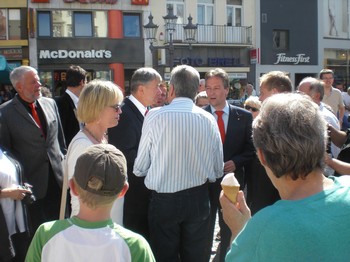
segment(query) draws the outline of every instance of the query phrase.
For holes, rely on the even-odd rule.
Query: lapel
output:
[[[127,105],[134,114],[137,119],[142,123],[143,123],[144,119],[144,117],[138,109],[134,103],[132,103],[132,102],[129,98],[125,98],[124,100],[124,104]]]
[[[240,121],[242,121],[242,117],[241,113],[234,107],[235,106],[229,105],[229,113],[228,124],[226,133],[229,135],[234,131],[239,124]]]
[[[19,102],[18,95],[16,95],[13,99],[13,104],[15,109],[19,114],[20,115],[27,121],[33,125],[34,125],[39,128],[39,127],[32,116],[31,115],[20,101]]]
[[[68,93],[67,95],[66,91],[63,95],[63,97],[68,103],[71,110],[68,110],[67,114],[71,114],[71,112],[73,112],[75,117],[78,122],[79,122],[77,115],[77,108],[76,108],[74,103],[72,99]]]
[[[40,98],[38,99],[37,100],[37,104],[38,102],[41,108],[45,119],[45,123],[44,123],[46,126],[48,130],[48,125],[49,121],[51,118],[50,111],[46,109],[49,109],[50,107],[48,103],[45,99]]]

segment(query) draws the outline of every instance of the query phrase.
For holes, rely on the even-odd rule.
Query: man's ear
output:
[[[168,103],[172,103],[171,102],[175,97],[175,90],[173,84],[170,84],[168,94],[168,98],[167,96]]]
[[[123,197],[126,193],[129,187],[128,181],[127,183],[126,181],[122,189],[117,198],[119,198]]]
[[[70,189],[73,194],[73,195],[78,196],[78,193],[77,193],[75,184],[73,180],[74,179],[70,179],[69,181],[69,185]]]
[[[266,162],[263,152],[262,154],[262,150],[259,148],[257,148],[257,155],[260,162],[263,166],[266,166]]]

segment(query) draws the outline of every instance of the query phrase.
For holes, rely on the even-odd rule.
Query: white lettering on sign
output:
[[[46,50],[40,50],[39,55],[39,59],[64,59],[68,58],[73,59],[86,58],[86,59],[107,58],[111,58],[113,53],[109,50],[69,50],[71,51],[65,50],[52,50],[54,51]]]
[[[295,64],[306,63],[310,63],[310,58],[309,56],[305,56],[305,54],[298,54],[295,56],[291,57],[287,57],[286,54],[287,53],[278,53],[277,56],[277,61],[273,64],[286,63],[291,63]]]

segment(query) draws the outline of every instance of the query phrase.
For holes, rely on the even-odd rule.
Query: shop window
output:
[[[78,12],[65,10],[56,10],[51,12],[47,11],[38,11],[38,37],[43,37],[107,37],[108,32],[107,11],[82,12]]]
[[[273,40],[272,38],[273,48],[275,50],[288,50],[289,48],[289,31],[287,30],[273,30]]]
[[[140,16],[139,14],[131,13],[124,13],[123,16],[123,25],[124,37],[135,37],[140,38],[141,34],[140,21]]]
[[[238,27],[242,26],[242,0],[227,0],[227,7],[226,11],[227,15],[227,26],[238,26]]]
[[[94,23],[95,27],[94,34],[95,37],[107,37],[108,35],[108,22],[107,16],[108,16],[106,11],[97,11],[93,13],[94,17]]]
[[[52,12],[52,27],[53,31],[52,33],[53,37],[72,37],[71,24],[72,26],[72,18],[71,11],[65,11],[57,10]]]
[[[111,81],[111,71],[96,71],[95,74],[95,79],[98,79]]]
[[[197,3],[197,16],[198,24],[209,25],[213,25],[214,15],[214,1],[212,0],[198,0]]]
[[[50,37],[51,35],[51,27],[50,29],[51,21],[50,12],[38,12],[38,16],[37,14],[38,20],[38,36],[43,37]]]
[[[0,40],[16,40],[21,39],[21,27],[20,23],[21,19],[20,13],[20,9],[0,9]]]
[[[92,14],[89,12],[74,12],[74,35],[78,37],[91,37],[93,36],[92,19]]]
[[[20,21],[21,23],[20,10],[18,9],[9,9],[9,20],[8,18],[9,26],[9,39],[12,40],[17,40],[21,39],[21,28]]]
[[[165,14],[167,14],[168,8],[170,6],[174,7],[173,8],[173,13],[178,17],[177,22],[177,24],[187,24],[187,17],[185,22],[184,17],[184,1],[182,0],[168,0],[167,2],[166,11],[165,9]]]
[[[0,40],[6,40],[7,38],[7,10],[5,9],[0,9]]]

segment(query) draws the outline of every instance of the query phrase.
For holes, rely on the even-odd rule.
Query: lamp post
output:
[[[163,17],[165,24],[165,30],[169,35],[169,40],[167,45],[158,46],[160,45],[153,45],[156,41],[157,30],[159,26],[153,23],[153,17],[151,13],[148,18],[149,20],[148,24],[144,25],[146,39],[150,41],[149,47],[151,51],[152,55],[152,60],[153,68],[155,65],[154,51],[160,49],[167,49],[169,52],[169,63],[170,71],[172,71],[174,62],[174,53],[173,34],[174,30],[175,32],[176,22],[178,17],[173,13],[173,9],[172,5],[169,5],[167,15]],[[184,26],[185,38],[185,42],[189,43],[189,46],[191,50],[191,44],[195,42],[195,38],[197,31],[197,26],[192,24],[192,19],[191,14],[188,18],[188,24]]]

